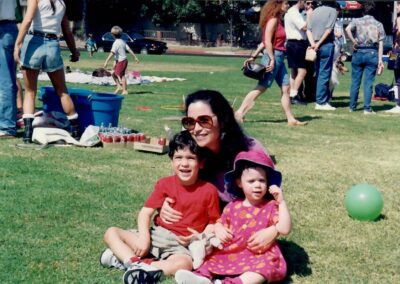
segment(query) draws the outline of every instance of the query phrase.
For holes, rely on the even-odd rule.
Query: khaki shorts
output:
[[[151,244],[149,252],[157,259],[166,259],[170,256],[176,254],[185,254],[191,257],[189,250],[185,247],[178,243],[176,235],[171,231],[159,226],[154,226],[150,229],[151,239]],[[129,231],[134,232],[132,233],[138,234],[138,229],[130,229]]]

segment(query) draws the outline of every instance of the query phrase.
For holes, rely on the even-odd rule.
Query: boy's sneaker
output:
[[[100,264],[105,267],[110,268],[116,268],[120,270],[126,270],[126,269],[122,262],[121,263],[109,248],[106,248],[102,253],[100,257]]]
[[[124,273],[123,278],[123,282],[126,284],[155,284],[162,280],[163,276],[163,271],[157,268],[151,266],[142,262],[137,262],[139,263],[135,263]]]
[[[400,114],[400,106],[398,105],[397,105],[391,109],[385,111],[385,113],[396,114]]]
[[[315,105],[315,109],[318,110],[324,110],[331,111],[336,110],[336,108],[332,106],[328,103],[322,104],[318,104],[316,103]]]
[[[212,283],[208,278],[197,275],[192,272],[188,270],[181,270],[183,269],[179,270],[175,273],[175,280],[177,284],[212,284]]]

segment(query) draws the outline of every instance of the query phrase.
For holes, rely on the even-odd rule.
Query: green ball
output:
[[[345,200],[345,206],[347,210],[349,215],[353,218],[362,221],[373,221],[377,219],[381,213],[383,206],[383,201],[381,193],[373,186],[368,184],[359,184],[354,186],[346,193]]]

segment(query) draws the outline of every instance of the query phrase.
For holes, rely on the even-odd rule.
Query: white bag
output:
[[[308,47],[306,51],[306,53],[305,60],[309,61],[314,62],[317,56],[317,54],[315,50],[313,48],[309,47]]]

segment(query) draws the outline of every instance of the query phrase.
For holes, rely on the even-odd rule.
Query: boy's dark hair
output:
[[[184,148],[188,147],[191,152],[196,155],[198,160],[200,161],[204,158],[204,154],[202,149],[200,148],[187,130],[184,130],[174,135],[174,137],[170,140],[169,144],[169,148],[168,155],[172,160],[173,157],[175,152]]]
[[[327,1],[320,1],[323,6],[326,6],[331,7],[336,9],[336,0],[329,0]]]
[[[244,160],[239,160],[241,161],[236,162],[235,175],[235,183],[238,178],[241,178],[241,176],[244,170],[253,168],[262,168],[265,170],[266,176],[268,179],[267,171],[268,173],[268,168],[253,162]],[[273,196],[269,193],[268,189],[270,185],[269,184],[270,181],[267,179],[267,186],[267,191],[263,198],[267,200],[272,200]],[[235,191],[236,192],[236,196],[240,198],[245,198],[245,196],[243,190],[244,189],[240,189]]]

